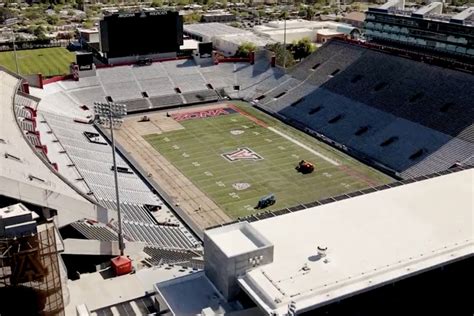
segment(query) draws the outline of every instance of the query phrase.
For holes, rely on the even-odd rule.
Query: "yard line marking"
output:
[[[272,127],[267,127],[268,129],[277,134],[281,136],[299,146],[303,148],[317,156],[336,166],[340,166],[340,163],[316,151],[297,140],[289,136],[284,133],[279,131],[276,129]]]

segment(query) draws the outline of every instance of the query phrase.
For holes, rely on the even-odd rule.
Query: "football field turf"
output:
[[[146,140],[160,153],[177,168],[231,217],[236,218],[264,211],[254,209],[261,197],[271,193],[275,195],[277,202],[263,210],[276,210],[329,197],[379,184],[390,182],[390,178],[319,142],[314,139],[279,122],[243,104],[237,107],[223,109],[230,114],[212,117],[196,118],[196,113],[186,115],[191,109],[183,110],[184,115],[175,117],[185,129],[144,136]],[[300,174],[294,168],[302,158],[316,165],[312,174]]]
[[[24,50],[18,50],[17,53],[20,74],[27,75],[40,73],[44,76],[50,76],[68,74],[69,72],[69,64],[75,60],[74,54],[62,47],[56,47],[50,48]],[[14,72],[16,71],[15,61],[13,51],[7,52],[0,52],[0,65]]]

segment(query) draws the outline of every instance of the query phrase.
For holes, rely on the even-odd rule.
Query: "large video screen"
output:
[[[165,11],[149,11],[151,12],[127,13],[115,14],[106,16],[100,22],[101,51],[107,54],[108,58],[138,55],[143,55],[156,53],[175,52],[179,50],[179,46],[183,44],[183,22],[182,17],[177,12]]]

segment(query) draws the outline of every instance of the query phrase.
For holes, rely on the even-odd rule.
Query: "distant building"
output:
[[[354,11],[356,12],[351,12],[344,16],[341,20],[344,23],[346,23],[358,28],[363,28],[366,16],[364,12],[360,12]]]
[[[184,25],[183,33],[188,36],[200,42],[212,42],[215,48],[227,56],[235,55],[238,48],[243,42],[250,42],[254,44],[259,48],[262,48],[268,44],[275,43],[275,41],[269,37],[261,36],[250,31],[237,28],[221,23],[203,23],[199,24]]]
[[[89,44],[96,43],[98,44],[100,40],[99,31],[97,28],[94,28],[90,29],[80,29],[78,30],[79,34],[81,40],[84,41]]]
[[[206,22],[204,23],[211,22],[219,22],[224,23],[229,22],[236,21],[236,16],[228,12],[222,10],[218,10],[216,11],[210,11],[202,15],[201,20],[201,22]]]
[[[439,2],[433,2],[426,6],[415,10],[406,10],[399,1],[391,1],[381,6],[368,9],[365,24],[365,37],[370,41],[383,44],[386,43],[432,51],[447,55],[473,59],[474,57],[474,7],[468,8],[461,12],[454,15],[442,14],[443,3]]]
[[[286,42],[289,43],[300,40],[303,38],[308,38],[314,42],[323,43],[334,37],[358,37],[360,33],[359,29],[349,24],[330,21],[312,21],[301,19],[293,19],[295,20],[279,21],[272,21],[263,25],[254,27],[254,30],[258,33],[271,39],[278,42],[283,42],[286,34]]]

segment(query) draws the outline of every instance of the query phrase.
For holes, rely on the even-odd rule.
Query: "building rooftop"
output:
[[[317,31],[317,34],[328,36],[343,34],[344,33],[335,30],[329,29],[321,29]]]
[[[204,274],[204,272],[200,272],[155,284],[155,289],[164,299],[166,304],[174,315],[187,316],[201,315],[201,311],[206,308],[210,308],[215,312],[224,312],[226,304],[225,300],[219,292]],[[186,297],[186,304],[183,304],[183,297]]]
[[[442,13],[443,3],[441,2],[433,2],[429,4],[420,8],[411,14],[414,16],[418,16],[423,17],[427,14],[434,13],[440,14]]]
[[[474,169],[470,169],[361,196],[251,223],[252,227],[275,247],[273,262],[251,270],[238,279],[240,286],[267,312],[285,313],[290,302],[294,301],[298,312],[316,308],[337,299],[387,283],[473,254],[474,248],[474,238],[472,220],[473,213]],[[328,248],[325,258],[318,254],[318,246]],[[228,239],[219,236],[225,248],[233,233]],[[235,247],[241,247],[240,236]],[[210,229],[209,234],[216,233]]]
[[[23,204],[19,203],[12,205],[6,207],[0,208],[0,220],[5,218],[14,217],[31,214],[32,218],[35,219],[39,218],[39,217],[36,213],[32,212],[26,208]]]
[[[221,23],[216,23],[203,23],[184,25],[183,27],[185,32],[189,32],[195,34],[203,36],[211,36],[209,37],[221,35],[238,34],[251,34],[250,32],[237,28]]]
[[[66,315],[76,315],[75,307],[84,303],[91,312],[106,307],[111,306],[142,297],[154,291],[154,284],[198,272],[197,270],[175,266],[163,266],[143,269],[139,269],[136,273],[110,278],[103,278],[107,274],[102,271],[86,274],[81,274],[81,278],[73,281],[69,280],[67,285],[70,297],[70,302],[66,308]]]
[[[452,21],[463,22],[469,19],[473,16],[474,16],[474,7],[469,7],[461,12],[452,16]]]
[[[344,19],[353,21],[364,22],[366,17],[365,13],[363,12],[353,11],[355,12],[351,12],[344,16]]]

